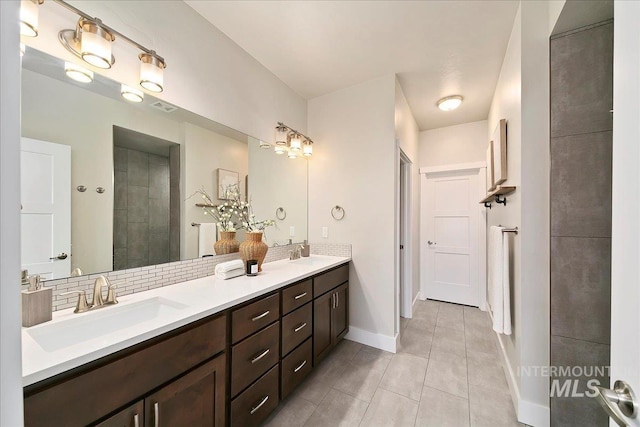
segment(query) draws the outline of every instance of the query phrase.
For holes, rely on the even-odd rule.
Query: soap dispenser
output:
[[[310,246],[307,241],[308,240],[304,240],[304,242],[302,246],[301,255],[303,257],[309,257],[310,255]]]
[[[52,288],[42,288],[41,279],[39,275],[32,275],[28,276],[29,288],[22,292],[22,326],[28,327],[52,320]]]

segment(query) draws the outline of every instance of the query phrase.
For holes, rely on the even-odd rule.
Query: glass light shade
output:
[[[111,68],[112,62],[111,43],[114,39],[112,35],[97,24],[91,21],[85,20],[80,23],[82,29],[81,36],[80,54],[84,61],[94,66],[105,69]]]
[[[143,101],[144,96],[143,92],[137,89],[130,87],[126,85],[122,84],[121,87],[121,94],[123,98],[131,102],[139,103]]]
[[[297,155],[295,151],[289,151],[288,154],[288,158],[292,159],[296,159],[297,157]]]
[[[303,145],[303,156],[308,157],[312,156],[313,152],[313,149],[311,144],[307,144]]]
[[[284,126],[278,126],[276,127],[275,138],[275,144],[277,145],[286,146],[287,144],[288,135],[287,128]]]
[[[281,145],[276,145],[274,148],[275,153],[278,154],[283,154],[287,151],[285,147]]]
[[[162,60],[153,53],[143,53],[138,56],[141,62],[140,73],[140,85],[147,90],[154,92],[163,92],[163,71],[166,66]]]
[[[24,56],[26,49],[26,48],[25,44],[21,43],[20,44],[20,55],[21,57]]]
[[[450,111],[454,110],[460,106],[463,100],[462,96],[456,95],[454,96],[450,96],[440,99],[437,103],[437,107],[443,111]]]
[[[34,37],[38,36],[38,20],[39,16],[38,3],[31,0],[22,0],[20,10],[20,34],[25,36]]]
[[[290,140],[290,150],[293,151],[300,151],[301,149],[302,142],[301,138],[299,134],[293,134]]]
[[[83,83],[89,83],[93,81],[94,76],[93,72],[75,64],[69,62],[65,62],[65,72],[68,77],[76,81]]]
[[[271,145],[270,144],[260,140],[259,143],[260,148],[265,149],[270,149],[271,147]]]

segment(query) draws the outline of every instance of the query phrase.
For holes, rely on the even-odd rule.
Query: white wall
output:
[[[309,133],[318,144],[309,165],[309,236],[311,242],[343,242],[352,244],[352,267],[350,273],[350,337],[357,339],[356,335],[381,342],[380,346],[395,347],[394,326],[395,189],[395,159],[396,155],[394,118],[395,76],[389,75],[310,100],[308,104]],[[340,221],[334,220],[329,212],[335,204],[345,208],[345,217]],[[321,237],[322,226],[330,227],[328,240]]]
[[[188,123],[184,123],[184,161],[182,165],[184,180],[183,184],[184,216],[183,226],[184,246],[181,259],[187,259],[198,258],[198,227],[193,227],[190,223],[214,222],[210,216],[205,216],[202,209],[194,204],[203,202],[199,195],[189,198],[197,190],[202,188],[217,202],[218,189],[217,170],[219,168],[239,172],[241,194],[244,194],[244,178],[248,174],[249,154],[247,143],[230,138]]]
[[[412,287],[411,296],[411,301],[415,300],[420,288],[419,277],[419,235],[420,205],[419,200],[420,190],[419,169],[420,165],[419,154],[419,128],[403,92],[399,82],[396,77],[395,88],[395,135],[400,147],[405,154],[411,160],[411,198],[409,202],[410,206],[410,231],[411,241],[406,250],[411,254],[412,266],[412,272],[411,283]],[[400,245],[396,244],[396,248]]]
[[[0,426],[22,426],[23,402],[22,386],[20,289],[18,282],[20,267],[20,222],[19,218],[20,204],[20,188],[16,184],[20,179],[20,155],[19,148],[20,126],[20,63],[18,47],[18,13],[20,1],[1,1],[0,6],[0,82],[0,149],[0,377]]]
[[[517,376],[517,368],[524,366],[547,366],[549,362],[549,178],[549,13],[548,2],[522,2],[515,21],[488,118],[487,139],[501,118],[507,119],[508,181],[504,184],[517,186],[516,192],[508,196],[507,206],[493,204],[494,208],[488,211],[488,225],[519,226],[520,232],[512,237],[512,314],[513,334],[509,336],[499,335],[511,379],[512,395],[520,421],[535,426],[549,425],[549,379],[541,376]]]
[[[486,150],[488,142],[487,135],[487,120],[478,121],[424,131],[419,133],[419,167],[486,161]]]

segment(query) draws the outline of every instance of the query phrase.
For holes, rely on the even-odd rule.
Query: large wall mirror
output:
[[[237,179],[242,197],[251,201],[257,219],[274,219],[277,226],[266,229],[265,239],[270,246],[307,240],[307,159],[292,159],[279,155],[259,140],[145,94],[143,102],[133,103],[121,98],[121,84],[96,74],[90,83],[75,82],[65,75],[65,61],[28,47],[22,59],[22,140],[21,145],[22,267],[49,279],[68,277],[73,273],[90,274],[196,258],[205,255],[200,246],[200,224],[213,221],[197,204],[203,201],[195,190],[204,189],[218,204],[226,201],[217,199],[221,180]],[[244,240],[241,232],[236,240]]]

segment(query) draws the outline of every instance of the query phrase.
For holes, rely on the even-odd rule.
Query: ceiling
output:
[[[188,4],[304,98],[310,99],[384,75],[396,73],[420,130],[425,130],[486,119],[518,6],[518,1],[280,1],[200,1],[186,0]],[[437,99],[458,93],[466,99],[458,110],[444,113],[435,107]]]

